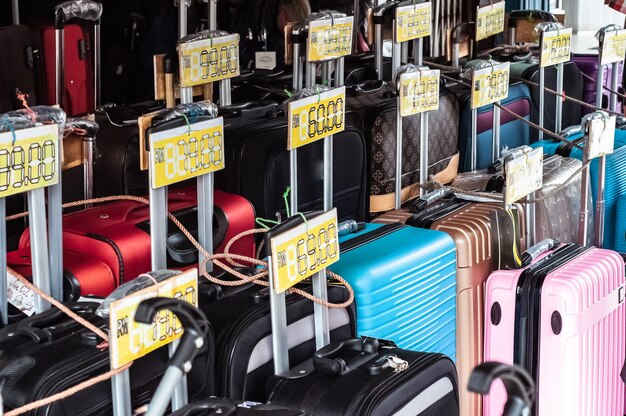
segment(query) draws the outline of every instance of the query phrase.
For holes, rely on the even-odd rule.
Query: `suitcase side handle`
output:
[[[63,29],[67,22],[73,19],[92,21],[99,24],[103,9],[101,4],[91,0],[70,0],[62,3],[55,7],[55,29]]]
[[[535,392],[535,385],[531,376],[522,368],[495,362],[488,362],[480,365],[473,370],[468,385],[469,391],[481,394],[488,394],[493,381],[500,379],[504,385],[508,396],[503,412],[502,416],[520,416],[530,414],[530,410],[534,402]]]
[[[363,365],[377,355],[380,347],[380,343],[377,339],[351,339],[327,345],[314,353],[313,362],[316,370],[328,375],[344,375]]]

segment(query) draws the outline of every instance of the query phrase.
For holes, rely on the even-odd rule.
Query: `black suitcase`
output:
[[[305,414],[297,410],[290,410],[260,403],[250,402],[245,402],[237,404],[228,399],[212,398],[202,401],[192,403],[177,411],[169,415],[172,416],[213,416],[217,415],[232,416],[305,416]]]
[[[285,377],[274,377],[268,382],[269,404],[300,410],[309,415],[360,416],[384,416],[395,415],[428,416],[459,416],[459,409],[456,370],[452,360],[440,354],[415,352],[382,345],[376,339],[353,339],[340,343],[332,343],[316,352],[313,358],[313,367],[298,376],[296,371]]]
[[[289,185],[289,155],[286,150],[287,140],[287,121],[282,107],[274,102],[266,101],[239,104],[220,108],[220,113],[224,115],[226,160],[225,169],[215,174],[215,185],[217,189],[242,195],[252,203],[259,217],[274,219],[277,212],[285,214],[284,194]],[[345,131],[334,136],[334,205],[337,209],[339,220],[349,219],[364,220],[367,214],[366,152],[362,121],[358,114],[347,111]],[[298,150],[299,210],[303,212],[322,208],[323,185],[323,141],[319,141]]]
[[[223,294],[217,286],[204,283],[199,288],[199,302],[200,308],[208,318],[215,333],[216,353],[217,395],[237,400],[265,401],[265,383],[274,374],[271,332],[269,289],[256,285],[224,289]],[[287,308],[289,331],[298,341],[289,351],[290,362],[294,365],[301,363],[309,359],[315,351],[315,343],[313,319],[313,302],[298,295],[290,294],[287,298]],[[355,337],[355,311],[352,305],[345,309],[332,309],[329,314],[331,333],[331,340],[337,341]],[[347,301],[348,294],[344,287],[328,286],[328,301],[337,303]],[[311,291],[310,287],[304,286],[301,288]]]
[[[0,331],[0,381],[5,410],[13,409],[62,391],[110,370],[109,350],[96,348],[103,340],[71,319],[55,307],[45,312],[38,314],[6,327]],[[51,416],[112,415],[110,382],[102,382],[67,398],[29,412],[29,416],[42,415]],[[167,348],[162,348],[134,362],[130,369],[130,378],[132,385],[133,409],[146,404],[154,392],[168,364]],[[212,333],[210,331],[203,348],[194,361],[193,368],[188,377],[190,397],[200,399],[208,397],[214,393],[214,350]],[[99,327],[104,328],[109,324],[94,313],[99,304],[91,302],[67,304],[72,310]]]

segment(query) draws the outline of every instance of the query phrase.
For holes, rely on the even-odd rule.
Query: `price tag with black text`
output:
[[[184,123],[176,127],[161,131],[148,129],[148,138],[150,145],[149,159],[151,186],[155,189],[220,170],[224,168],[224,158],[223,117],[188,124]]]
[[[544,32],[542,34],[541,51],[540,66],[545,67],[555,65],[562,63],[569,62],[571,58],[572,34],[572,28],[555,30]]]
[[[239,34],[233,34],[231,35],[188,42],[178,45],[180,76],[180,83],[181,87],[190,87],[214,82],[238,76],[240,74],[239,61]]]
[[[505,63],[495,64],[493,66],[479,69],[473,72],[471,93],[472,109],[474,109],[500,101],[508,97],[509,90],[510,68],[510,64],[506,61]]]
[[[290,102],[288,108],[288,149],[290,150],[306,145],[323,138],[340,132],[345,129],[345,87],[340,87],[298,100]]]
[[[505,206],[511,205],[534,192],[541,189],[543,181],[543,150],[538,148],[510,160],[505,161],[504,169],[505,177],[504,202]]]
[[[626,29],[614,31],[609,31],[604,34],[604,39],[601,52],[601,65],[605,65],[618,62],[622,62],[626,57]]]
[[[34,292],[12,274],[7,271],[7,301],[27,316],[32,316],[35,312],[35,296]]]
[[[588,131],[589,141],[587,147],[588,159],[592,159],[611,154],[614,152],[614,147],[616,123],[616,117],[614,116],[603,118],[594,118],[590,120]]]
[[[349,16],[341,18],[318,20],[313,21],[309,23],[309,27],[307,45],[307,60],[310,62],[316,62],[335,59],[352,54],[352,45],[353,17]]]
[[[400,6],[396,7],[396,17],[395,21],[396,27],[395,38],[395,42],[399,43],[430,36],[432,31],[432,6],[430,2],[412,5]]]
[[[428,111],[435,111],[439,109],[439,100],[440,70],[428,70],[408,73],[402,73],[400,76],[400,113],[402,117],[408,116]]]
[[[59,180],[59,160],[60,154],[59,149],[58,126],[54,124],[23,129],[12,132],[0,133],[0,198],[33,190],[57,184]]]
[[[187,301],[197,307],[198,294],[197,296],[198,274],[197,269],[191,269],[175,275],[155,285],[141,290],[114,302],[110,304],[109,321],[110,328],[109,337],[109,345],[111,356],[111,367],[116,369],[157,349],[181,337],[183,332],[183,327],[173,313],[168,310],[160,310],[151,326],[134,321],[135,313],[139,304],[144,300],[159,296]]]
[[[305,279],[337,262],[339,258],[339,243],[337,229],[337,217],[336,208],[320,215],[285,232],[272,238],[270,242],[271,250],[271,265],[274,278],[274,289],[277,293],[281,293]]]
[[[505,2],[501,1],[492,5],[477,8],[476,33],[476,41],[478,41],[503,32],[504,31],[505,11]]]

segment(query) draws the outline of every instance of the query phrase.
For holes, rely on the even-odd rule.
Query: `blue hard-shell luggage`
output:
[[[618,201],[626,192],[626,130],[616,130],[614,152],[606,158],[605,210],[604,248],[620,251],[619,247],[622,247],[622,251],[626,251],[626,238],[622,232],[621,238],[616,238],[616,232],[618,225],[626,222],[626,211],[618,208]],[[533,143],[532,147],[543,147],[546,154],[558,154],[565,157],[571,157],[582,160],[583,154],[581,150],[561,142],[549,140]],[[596,200],[598,180],[598,159],[592,161],[590,168],[591,183],[593,200],[595,205]],[[576,133],[565,137],[569,140],[582,144],[582,133]]]
[[[340,238],[340,260],[329,268],[349,281],[355,292],[357,315],[357,335],[394,341],[399,348],[417,351],[442,353],[456,360],[456,249],[452,238],[446,233],[396,224],[368,224],[363,230]]]

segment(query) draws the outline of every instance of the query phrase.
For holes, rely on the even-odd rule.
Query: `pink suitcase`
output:
[[[620,375],[624,364],[626,344],[626,310],[624,304],[625,276],[623,258],[613,251],[570,244],[556,249],[544,252],[527,267],[517,270],[496,271],[488,278],[486,291],[485,360],[520,365],[532,375],[537,385],[538,396],[534,414],[538,416],[620,416],[624,414],[624,385]],[[501,415],[506,398],[506,393],[501,383],[493,386],[485,400],[484,416]]]

